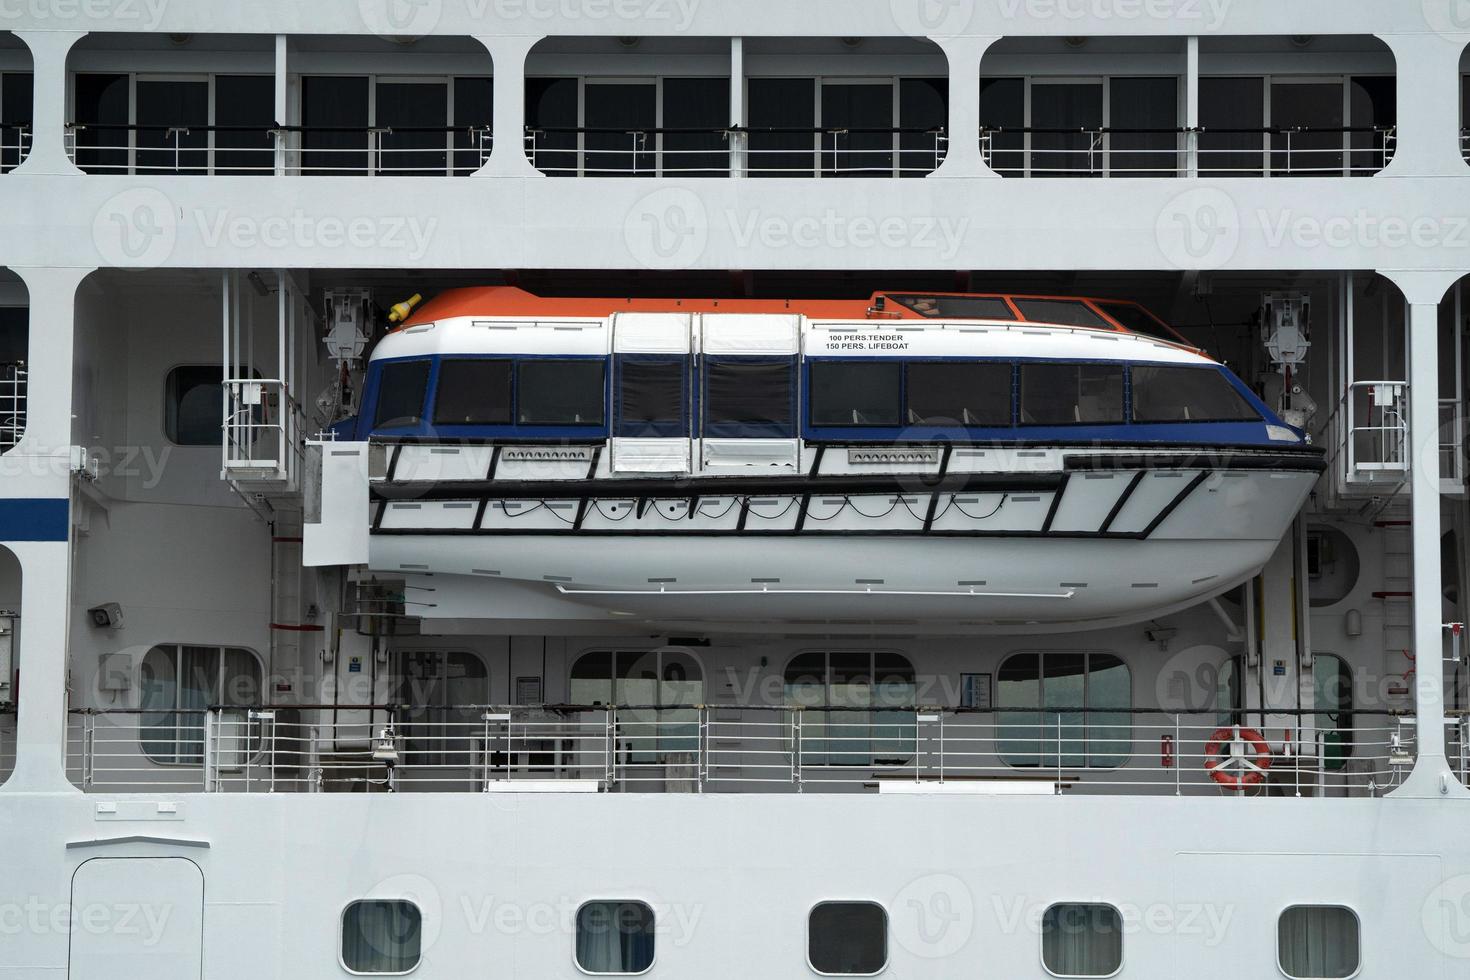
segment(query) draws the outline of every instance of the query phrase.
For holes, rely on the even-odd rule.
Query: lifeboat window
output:
[[[906,387],[907,397],[906,420],[909,424],[937,426],[1009,426],[1012,421],[1012,365],[1008,363],[962,362],[912,363],[907,365]]]
[[[1113,768],[1125,763],[1130,753],[1132,693],[1130,670],[1122,660],[1113,654],[1080,651],[1020,652],[1006,659],[998,669],[996,701],[1000,710],[998,742],[1002,761],[1014,767],[1036,767]]]
[[[628,437],[676,437],[687,434],[685,423],[686,414],[688,365],[684,357],[669,358],[621,355],[617,362],[618,384],[617,435]]]
[[[1260,421],[1260,414],[1218,369],[1206,367],[1145,366],[1136,365],[1131,368],[1132,417],[1135,422],[1222,421]]]
[[[379,378],[375,419],[375,427],[390,426],[409,426],[419,424],[422,420],[430,366],[429,361],[392,362],[383,366]]]
[[[1122,966],[1123,924],[1120,912],[1111,905],[1091,903],[1058,903],[1046,909],[1041,923],[1043,967],[1053,976],[1068,978],[1106,978],[1118,973]]]
[[[720,436],[764,435],[774,437],[790,437],[793,428],[795,379],[794,360],[788,357],[770,358],[744,358],[708,359],[705,364],[705,435]]]
[[[351,903],[343,910],[341,924],[341,963],[348,972],[361,975],[402,975],[413,971],[419,964],[421,956],[422,914],[417,905],[405,900],[362,900]]]
[[[811,424],[815,426],[895,426],[901,424],[903,363],[898,361],[873,360],[869,361],[813,361],[810,365],[810,380]]]
[[[1071,326],[1108,329],[1109,325],[1102,317],[1081,301],[1061,299],[1024,299],[1016,298],[1014,302],[1026,321]]]
[[[885,909],[877,903],[865,901],[831,901],[818,904],[809,912],[808,933],[808,959],[810,967],[819,974],[830,976],[871,976],[884,971],[888,961],[888,917]]]
[[[539,359],[519,361],[517,383],[517,423],[527,425],[603,425],[605,417],[605,363],[599,359]]]
[[[441,361],[436,389],[434,420],[436,425],[505,425],[512,421],[511,361],[502,359],[453,359]]]
[[[1022,424],[1059,425],[1120,423],[1124,420],[1123,399],[1123,366],[1119,364],[1026,363],[1020,366],[1020,420]]]
[[[888,298],[923,317],[945,319],[974,319],[1014,321],[1017,317],[1002,297],[905,294],[888,294]]]
[[[209,706],[224,706],[217,720],[223,731],[237,734],[223,738],[223,757],[215,760],[227,769],[244,764],[256,752],[258,740],[238,737],[248,730],[247,707],[262,703],[261,663],[251,651],[237,648],[169,644],[152,647],[143,657],[140,670],[141,715],[138,728],[141,749],[153,762],[168,765],[201,765],[204,757],[205,712]]]
[[[910,662],[901,654],[886,652],[849,651],[799,653],[789,661],[784,674],[785,703],[804,708],[801,755],[805,764],[835,766],[904,765],[912,757],[917,695],[915,672]]]
[[[1341,906],[1311,905],[1296,905],[1283,910],[1278,920],[1278,964],[1282,973],[1293,980],[1321,980],[1351,977],[1359,971],[1361,963],[1360,924],[1355,911]]]
[[[592,901],[578,908],[576,923],[575,955],[577,966],[585,973],[603,975],[629,975],[646,973],[653,965],[656,949],[656,918],[651,906],[641,901]]]
[[[1161,339],[1173,343],[1187,342],[1175,330],[1158,320],[1144,308],[1130,303],[1107,303],[1099,305],[1104,312],[1127,330],[1135,334]]]

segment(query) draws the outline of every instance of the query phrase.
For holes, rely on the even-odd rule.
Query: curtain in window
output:
[[[1359,965],[1359,927],[1356,915],[1346,908],[1331,906],[1293,906],[1282,913],[1278,923],[1278,951],[1281,968],[1288,976],[1302,980],[1324,978],[1346,978],[1356,972]]]
[[[347,908],[343,916],[342,941],[342,961],[349,970],[369,974],[399,974],[411,970],[419,963],[421,940],[421,912],[409,902],[375,900],[357,902]]]
[[[631,974],[645,972],[652,964],[655,950],[654,917],[649,906],[636,902],[593,902],[583,906],[577,914],[576,954],[578,965],[589,973]]]
[[[1053,974],[1066,977],[1109,977],[1122,966],[1122,922],[1118,911],[1110,906],[1095,904],[1059,904],[1047,909],[1042,922],[1042,950],[1044,966]]]

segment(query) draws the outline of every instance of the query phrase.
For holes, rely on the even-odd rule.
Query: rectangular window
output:
[[[75,77],[74,120],[80,127],[76,135],[76,161],[79,168],[89,173],[126,171],[129,159],[130,133],[126,127],[130,120],[130,77],[125,74],[78,73]]]
[[[1201,177],[1244,176],[1260,176],[1263,172],[1265,137],[1263,133],[1265,79],[1260,77],[1202,77],[1200,81],[1200,123],[1204,130],[1198,138]]]
[[[483,710],[465,706],[488,704],[490,695],[486,664],[472,653],[414,650],[395,652],[396,703],[402,705],[396,719],[404,750],[399,765],[406,767],[469,766],[477,763],[476,749],[484,744],[477,734],[484,730]],[[426,780],[436,783],[444,774],[430,770],[423,775]],[[411,781],[415,774],[412,768],[400,769],[400,778]]]
[[[1397,93],[1396,78],[1392,76],[1358,76],[1351,79],[1349,90],[1349,125],[1354,129],[1377,130],[1351,133],[1349,143],[1352,149],[1351,165],[1354,175],[1369,175],[1383,169],[1389,161],[1388,144],[1388,132],[1396,123]]]
[[[349,972],[364,975],[398,975],[408,973],[418,966],[421,956],[422,915],[417,906],[406,900],[364,900],[351,903],[342,913],[341,963]]]
[[[822,171],[824,176],[856,177],[865,176],[891,176],[893,171],[894,128],[893,83],[846,83],[824,82],[821,89],[823,134]]]
[[[7,72],[0,75],[0,174],[18,166],[22,158],[21,147],[29,145],[33,108],[33,76],[27,72]]]
[[[729,143],[724,131],[729,124],[730,82],[728,78],[711,77],[707,78],[664,78],[662,85],[663,113],[662,127],[667,131],[662,135],[662,171],[667,174],[703,177],[721,177],[729,174]]]
[[[601,975],[629,975],[645,973],[653,966],[656,950],[656,926],[654,912],[648,904],[637,901],[593,901],[583,905],[577,910],[575,956],[578,967],[586,973]]]
[[[1103,125],[1102,82],[1042,83],[1031,86],[1032,137],[1031,176],[1099,176],[1102,170],[1102,157],[1095,139]]]
[[[748,143],[749,169],[757,176],[810,176],[814,175],[815,121],[815,78],[752,78],[747,81],[749,138]]]
[[[1044,967],[1054,976],[1069,978],[1104,978],[1114,976],[1122,967],[1123,921],[1117,908],[1103,904],[1061,903],[1048,907],[1042,919],[1042,954]]]
[[[651,131],[657,127],[657,89],[653,82],[640,83],[585,83],[583,90],[585,132],[583,136],[585,151],[584,173],[588,176],[655,176],[656,145],[657,135]]]
[[[677,437],[687,434],[686,419],[688,364],[685,357],[651,357],[636,355],[618,355],[617,435],[625,437]]]
[[[1123,366],[1119,364],[1087,364],[1025,363],[1020,366],[1020,423],[1031,425],[1062,425],[1118,423],[1123,422]]]
[[[1011,766],[1055,768],[1062,767],[1114,768],[1126,762],[1131,748],[1131,672],[1124,662],[1112,654],[1075,651],[1056,651],[1041,653],[1017,653],[1004,660],[997,674],[996,702],[1001,711],[998,739],[1002,761]]]
[[[1008,363],[963,363],[957,362],[923,363],[908,363],[906,382],[908,423],[920,425],[981,427],[1008,426],[1012,423],[1012,366]]]
[[[600,359],[543,359],[520,361],[517,368],[517,423],[525,425],[565,425],[602,426],[605,419],[605,362]]]
[[[1060,325],[1104,329],[1109,329],[1106,321],[1081,301],[1061,299],[1034,299],[1018,298],[1013,300],[1022,315],[1027,321]]]
[[[810,361],[810,423],[814,426],[898,426],[902,419],[902,382],[903,366],[900,361]]]
[[[267,75],[220,75],[215,78],[214,103],[215,135],[215,174],[272,173],[274,164],[274,143],[269,131],[274,123],[274,77]]]
[[[793,433],[795,375],[794,360],[788,357],[770,358],[713,358],[705,360],[705,434],[715,436],[763,435],[773,437],[790,437]]]
[[[1110,174],[1123,177],[1173,177],[1177,172],[1179,139],[1178,82],[1174,77],[1115,77],[1110,80],[1110,117],[1109,122]]]
[[[1285,909],[1278,920],[1278,961],[1281,972],[1293,980],[1340,980],[1357,974],[1361,964],[1360,930],[1358,916],[1350,909],[1339,906],[1296,905]]]
[[[1343,82],[1285,82],[1273,80],[1270,92],[1272,130],[1305,128],[1310,132],[1272,132],[1272,174],[1293,176],[1336,175],[1342,174],[1344,135]]]
[[[137,80],[136,85],[136,172],[202,174],[208,170],[209,83],[203,79],[183,81],[169,80]]]
[[[260,661],[246,649],[183,645],[160,645],[146,651],[140,669],[141,716],[138,724],[141,749],[153,762],[170,765],[200,765],[204,759],[205,711],[212,705],[258,705],[263,697]],[[244,710],[220,712],[216,762],[226,769],[243,764],[258,746],[258,731],[253,729]]]
[[[172,368],[166,379],[165,436],[174,444],[184,446],[217,446],[221,445],[224,408],[221,367],[192,365]]]
[[[448,135],[448,87],[446,82],[405,82],[378,80],[375,87],[375,126],[388,130],[379,136],[380,151],[373,163],[375,171],[387,175],[442,175],[447,173]]]
[[[493,115],[493,78],[478,76],[455,76],[453,84],[453,117],[454,175],[462,176],[471,174],[486,162],[491,148],[491,130]]]
[[[818,904],[809,912],[808,933],[808,961],[812,969],[819,974],[831,976],[867,976],[881,973],[888,964],[887,932],[888,924],[886,910],[876,903],[863,901],[833,901]]]
[[[427,360],[385,364],[379,375],[374,427],[417,425],[422,421],[430,364]]]
[[[1024,174],[1025,161],[1024,156],[1025,136],[1022,130],[1025,125],[1025,80],[1020,78],[984,78],[980,84],[980,116],[982,148],[992,169],[1004,176],[1020,176]]]
[[[512,422],[511,361],[500,359],[448,359],[440,363],[433,422],[437,425],[506,425]]]
[[[1016,317],[1008,303],[1002,297],[905,294],[887,294],[887,298],[926,318],[949,319],[973,319],[1007,321],[1015,321]]]
[[[340,174],[366,173],[368,163],[369,89],[367,76],[307,76],[302,78],[302,125],[307,129],[303,136],[303,173]]]
[[[904,78],[899,81],[899,125],[903,131],[900,135],[901,150],[899,175],[905,177],[918,177],[933,172],[943,160],[943,138],[948,126],[948,80],[943,78]]]
[[[1261,416],[1219,370],[1207,367],[1178,367],[1134,365],[1131,369],[1132,417],[1135,422],[1217,421],[1260,421]]]
[[[577,78],[564,77],[560,78],[529,78],[525,79],[526,103],[526,122],[529,133],[529,153],[532,164],[544,173],[553,176],[576,176],[578,164],[577,149],[579,136],[575,131],[579,123],[579,82]]]

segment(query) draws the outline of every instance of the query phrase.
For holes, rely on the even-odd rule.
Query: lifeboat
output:
[[[1267,561],[1324,469],[1322,454],[1229,371],[1134,303],[1070,297],[881,293],[860,301],[784,301],[545,299],[504,286],[450,291],[431,301],[375,346],[352,434],[382,459],[369,484],[369,566],[375,574],[436,577],[435,615],[467,616],[522,606],[699,626],[887,622],[913,629],[1012,632],[1089,629],[1144,620],[1209,599],[1249,578]]]

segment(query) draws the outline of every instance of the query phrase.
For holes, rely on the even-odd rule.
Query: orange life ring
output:
[[[1220,727],[1212,734],[1205,746],[1205,767],[1213,780],[1228,788],[1237,790],[1263,782],[1272,762],[1271,748],[1261,734],[1253,729],[1236,727]],[[1225,747],[1240,742],[1247,743],[1254,754],[1221,753]]]

